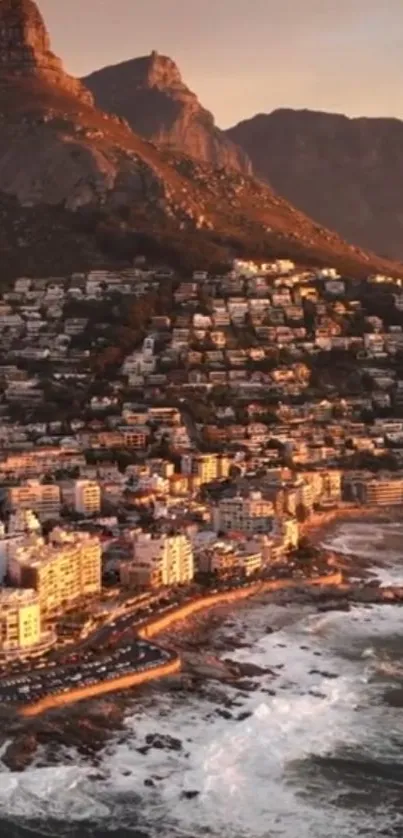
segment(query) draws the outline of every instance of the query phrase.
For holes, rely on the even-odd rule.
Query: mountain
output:
[[[3,94],[7,88],[15,89],[15,83],[39,83],[53,85],[65,93],[70,94],[85,103],[92,104],[92,97],[76,78],[68,76],[64,71],[61,60],[51,51],[50,39],[41,15],[35,3],[30,0],[1,0],[0,7],[0,82]]]
[[[352,119],[342,115],[309,111],[280,109],[268,114],[260,114],[235,126],[226,133],[229,138],[242,146],[250,157],[256,172],[289,200],[323,224],[337,230],[339,234],[365,248],[371,248],[392,258],[403,259],[403,194],[401,188],[403,181],[403,122],[396,119],[364,118]]]
[[[101,263],[116,264],[131,259],[140,252],[182,267],[206,267],[236,256],[289,257],[302,264],[331,264],[352,275],[378,270],[403,274],[403,267],[380,259],[349,245],[305,216],[261,182],[234,170],[211,167],[176,150],[160,147],[135,135],[124,119],[98,110],[84,84],[70,77],[51,50],[46,26],[33,0],[0,0],[0,248],[3,279],[10,275],[57,275],[72,270],[83,270]]]
[[[215,124],[213,115],[201,105],[197,97],[184,83],[178,68],[173,60],[154,51],[149,55],[100,69],[81,80],[93,94],[97,106],[103,110],[124,117],[135,132],[156,143],[171,146],[210,165],[217,167],[229,167],[245,174],[252,174],[251,164],[245,152],[234,144]]]

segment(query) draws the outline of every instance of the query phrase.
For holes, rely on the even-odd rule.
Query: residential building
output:
[[[154,534],[142,532],[136,537],[133,545],[134,553],[134,561],[121,563],[120,576],[122,584],[140,587],[154,587],[167,586],[188,583],[192,581],[194,574],[194,568],[193,551],[191,543],[186,535],[180,534],[169,535],[165,534]]]
[[[213,512],[213,525],[216,532],[222,531],[226,532],[233,531],[237,531],[249,533],[263,533],[271,531],[274,509],[272,501],[264,499],[261,492],[256,491],[245,497],[239,496],[222,499]]]
[[[99,513],[101,509],[101,490],[100,486],[96,481],[84,480],[76,480],[74,488],[74,506],[76,512],[85,516],[90,515],[95,515]]]
[[[376,505],[389,506],[403,503],[403,477],[381,477],[377,478],[372,476],[367,478],[359,478],[350,482],[352,488],[353,494],[360,503],[367,505]]]
[[[32,589],[21,590],[15,589],[3,589],[0,593],[0,656],[7,656],[11,653],[23,654],[41,643],[41,615],[39,598],[37,592]]]
[[[42,520],[58,519],[60,512],[60,487],[56,484],[44,484],[34,480],[30,480],[19,486],[12,487],[8,491],[8,506],[12,511],[31,510]]]
[[[0,523],[0,583],[2,583],[7,572],[8,564],[9,559],[15,546],[24,544],[29,542],[31,534],[35,538],[41,531],[41,525],[35,514],[30,510],[19,510],[10,516],[7,525]]]
[[[222,455],[212,454],[203,454],[197,455],[189,454],[183,456],[181,460],[181,470],[184,475],[193,475],[199,478],[201,484],[209,483],[219,479],[227,477],[231,466],[231,458]]]
[[[15,547],[9,560],[8,574],[12,583],[18,587],[32,588],[38,593],[42,614],[47,616],[60,613],[80,598],[98,593],[101,589],[101,546],[98,538],[87,533],[68,532],[58,529],[52,532],[49,545],[40,539],[28,546],[24,545]]]
[[[236,544],[229,542],[217,542],[199,553],[197,562],[200,573],[214,574],[221,577],[250,576],[259,571],[262,565],[262,552],[255,544],[247,545],[241,547]]]

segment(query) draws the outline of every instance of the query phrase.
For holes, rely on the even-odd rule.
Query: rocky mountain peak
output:
[[[215,124],[214,117],[199,101],[195,93],[186,85],[176,64],[172,59],[153,50],[149,55],[131,59],[113,66],[103,68],[84,78],[83,82],[94,95],[96,105],[104,110],[124,118],[135,132],[156,143],[174,148],[215,167],[236,170],[249,175],[252,169],[250,161],[244,151],[231,142]]]
[[[38,78],[52,85],[56,85],[65,91],[77,96],[88,103],[92,103],[92,98],[89,92],[85,90],[79,81],[67,75],[64,70],[61,60],[52,52],[49,34],[41,14],[34,0],[0,0],[0,82],[2,86],[15,83],[22,79]]]
[[[170,57],[162,55],[155,50],[148,56],[138,59],[138,62],[132,62],[133,68],[137,70],[138,75],[137,77],[138,83],[142,83],[154,87],[162,88],[175,86],[180,87],[184,86],[180,71],[177,65]]]

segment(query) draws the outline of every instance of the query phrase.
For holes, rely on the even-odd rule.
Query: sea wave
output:
[[[170,693],[161,694],[157,709],[141,707],[128,720],[126,741],[109,748],[98,773],[83,766],[30,770],[21,775],[2,774],[0,786],[0,803],[3,815],[106,822],[113,816],[129,822],[131,808],[135,808],[138,825],[138,806],[133,806],[134,796],[141,796],[141,810],[144,824],[157,830],[162,821],[170,835],[202,835],[207,823],[212,836],[296,836],[318,838],[354,836],[354,820],[343,811],[334,811],[330,802],[307,801],[304,797],[304,776],[289,773],[298,760],[303,763],[313,756],[324,758],[341,746],[358,748],[366,736],[366,722],[356,713],[366,700],[367,681],[363,676],[366,663],[361,669],[344,660],[344,671],[340,672],[340,659],[330,645],[325,649],[323,635],[310,634],[312,619],[304,614],[294,622],[265,637],[256,636],[271,607],[261,606],[234,619],[241,622],[251,645],[232,654],[233,659],[271,668],[277,677],[268,674],[255,679],[256,690],[245,693],[235,688],[226,688],[227,699],[237,703],[231,709],[233,719],[222,719],[212,701],[206,698],[190,697],[185,701]],[[148,733],[181,738],[182,750],[150,749],[147,754],[139,753]],[[345,625],[345,615],[332,616],[332,620],[326,623],[330,641],[338,620]],[[239,713],[250,713],[243,721],[235,720]],[[267,690],[275,690],[276,696],[267,695]]]
[[[363,522],[350,522],[346,521],[338,526],[335,531],[324,539],[322,546],[339,554],[366,560],[372,564],[371,570],[382,586],[396,585],[403,584],[403,523],[393,522],[380,524],[367,521]]]
[[[0,776],[0,805],[3,818],[57,820],[60,836],[66,823],[97,823],[105,831],[124,824],[128,836],[141,829],[151,836],[166,834],[169,838],[200,837],[208,831],[210,838],[343,838],[374,835],[395,827],[399,813],[393,809],[393,795],[388,799],[388,776],[394,777],[393,764],[399,762],[403,739],[399,708],[388,707],[381,701],[386,680],[400,678],[401,610],[391,605],[352,608],[351,612],[310,613],[306,606],[283,607],[257,602],[248,608],[233,612],[219,631],[220,648],[227,638],[242,636],[242,647],[230,653],[233,660],[271,670],[248,679],[250,690],[222,684],[208,685],[199,695],[178,693],[163,689],[133,697],[133,710],[126,723],[126,733],[106,749],[96,770],[80,762],[48,769],[36,767],[20,775],[5,771]],[[390,806],[375,805],[370,795],[357,795],[349,778],[370,763],[373,778],[378,771]],[[150,733],[181,740],[174,748],[145,747]],[[217,690],[225,697],[226,713],[216,696]]]

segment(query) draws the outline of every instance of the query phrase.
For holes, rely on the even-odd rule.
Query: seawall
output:
[[[359,504],[349,503],[344,503],[333,509],[313,513],[307,520],[307,521],[299,526],[300,536],[307,536],[316,543],[320,542],[324,535],[326,530],[334,524],[341,524],[350,520],[359,522],[368,519],[392,521],[397,518],[400,519],[403,513],[403,508],[402,504],[397,504],[389,506],[363,506]]]
[[[158,678],[175,674],[179,672],[181,668],[181,662],[178,657],[174,660],[160,665],[146,671],[138,672],[123,676],[119,678],[103,681],[93,685],[74,688],[68,692],[49,696],[34,703],[21,708],[20,712],[22,716],[27,717],[35,716],[45,711],[64,706],[71,703],[130,688],[135,686],[139,686],[150,681]]]
[[[260,581],[245,588],[213,594],[193,601],[153,618],[139,627],[138,635],[144,639],[150,639],[176,623],[184,620],[199,612],[221,604],[225,604],[248,598],[260,593],[306,587],[330,586],[334,587],[342,584],[342,573],[338,571],[331,574],[302,580],[293,580],[289,579]],[[64,706],[68,704],[141,685],[155,679],[178,673],[181,668],[181,662],[179,656],[175,659],[142,672],[137,672],[118,678],[102,681],[93,685],[72,688],[69,692],[52,695],[21,708],[20,712],[23,717],[35,716],[45,711]]]
[[[139,635],[145,639],[151,639],[177,622],[182,621],[201,611],[221,604],[225,604],[248,598],[261,593],[305,587],[328,586],[340,586],[342,582],[342,575],[339,570],[332,574],[317,577],[306,580],[270,580],[258,582],[250,587],[237,589],[233,591],[223,592],[200,598],[150,620],[139,628]]]

